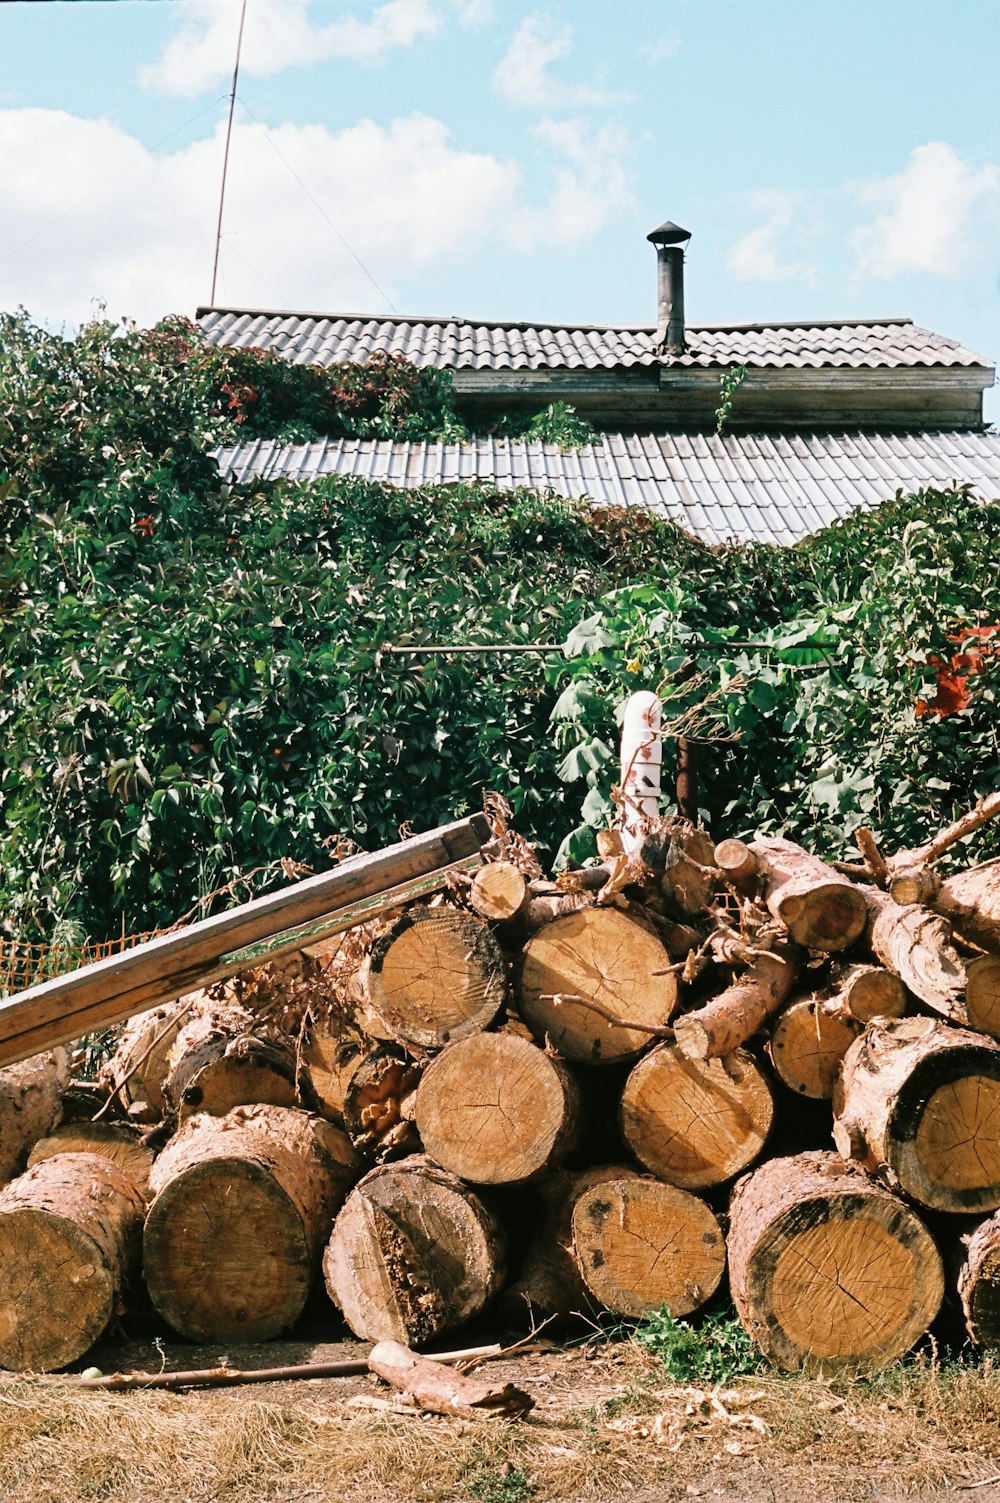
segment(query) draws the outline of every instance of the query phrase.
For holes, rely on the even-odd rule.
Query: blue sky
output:
[[[656,260],[644,234],[668,216],[693,231],[686,278],[690,322],[908,315],[994,359],[1000,357],[1000,119],[996,87],[1000,0],[677,0],[249,0],[217,302],[251,306],[415,312],[582,322],[653,322]],[[224,119],[240,0],[70,0],[0,5],[0,306],[22,305],[50,325],[85,318],[96,300],[145,322],[208,300]]]

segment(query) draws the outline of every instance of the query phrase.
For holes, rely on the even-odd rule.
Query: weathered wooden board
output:
[[[94,1028],[103,1027],[264,962],[303,949],[373,916],[380,908],[443,888],[450,874],[477,866],[490,831],[484,816],[476,815],[416,836],[380,851],[353,856],[332,870],[88,966],[0,1001],[0,1065],[9,1064],[61,1043],[73,1041]]]

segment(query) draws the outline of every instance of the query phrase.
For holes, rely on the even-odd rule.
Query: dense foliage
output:
[[[670,715],[687,712],[713,743],[704,749],[705,807],[718,834],[782,827],[830,850],[844,847],[858,822],[871,822],[890,849],[910,842],[997,783],[997,670],[986,639],[962,663],[965,705],[943,717],[933,709],[938,679],[974,627],[1000,622],[995,567],[1000,506],[980,506],[962,492],[913,496],[845,522],[796,549],[710,550],[638,512],[593,511],[538,494],[469,487],[402,492],[348,480],[226,487],[206,451],[234,433],[315,420],[305,374],[298,407],[273,361],[247,370],[175,322],[144,334],[95,324],[67,342],[10,317],[0,327],[0,591],[5,648],[0,680],[0,900],[8,929],[35,936],[69,920],[95,937],[167,922],[238,873],[286,858],[322,865],[330,837],[348,836],[371,848],[394,838],[404,820],[419,829],[477,807],[489,786],[509,797],[526,834],[582,858],[609,806],[618,704],[634,687],[661,686]],[[398,366],[340,373],[331,412],[360,431],[412,434],[451,420],[447,387]],[[387,645],[553,644],[549,653],[403,655]]]

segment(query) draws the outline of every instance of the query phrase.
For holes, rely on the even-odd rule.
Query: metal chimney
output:
[[[683,354],[685,347],[684,288],[684,249],[692,234],[672,222],[667,221],[649,234],[646,239],[657,247],[658,269],[658,320],[656,336],[658,350],[672,356]]]

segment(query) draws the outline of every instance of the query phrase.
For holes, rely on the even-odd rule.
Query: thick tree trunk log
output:
[[[863,963],[839,962],[831,966],[828,982],[823,992],[823,1000],[843,1013],[865,1023],[878,1018],[897,1018],[905,1013],[908,1001],[906,991],[899,977],[884,967]]]
[[[625,1140],[640,1162],[659,1178],[684,1189],[697,1190],[725,1183],[747,1168],[759,1156],[771,1128],[774,1106],[768,1080],[750,1055],[740,1050],[724,1059],[692,1059],[676,1046],[661,1044],[635,1064],[626,1083],[621,1102],[621,1129]]]
[[[9,1181],[24,1168],[29,1150],[62,1119],[61,1095],[68,1085],[70,1074],[70,1056],[67,1049],[61,1047],[0,1069],[0,1184]]]
[[[238,1106],[257,1104],[291,1107],[296,1105],[296,1064],[294,1047],[290,1040],[263,1030],[252,1014],[238,1006],[217,1006],[185,1023],[178,1034],[169,1055],[169,1071],[165,1084],[165,1097],[181,1119],[197,1112],[222,1117]]]
[[[125,1172],[103,1156],[80,1152],[47,1158],[0,1192],[0,1365],[13,1370],[47,1371],[62,1367],[84,1354],[99,1337],[121,1305],[122,1289],[136,1262],[145,1203],[141,1193]]]
[[[758,837],[750,847],[760,866],[766,904],[773,916],[786,926],[793,941],[807,949],[834,952],[845,948],[863,933],[866,920],[865,904],[859,889],[845,877],[800,847],[786,840]]]
[[[977,1345],[992,1348],[1000,1347],[1000,1215],[993,1215],[981,1224],[964,1240],[965,1256],[958,1273],[957,1285],[970,1340]]]
[[[57,1126],[51,1134],[35,1143],[28,1160],[29,1168],[58,1154],[73,1153],[90,1153],[104,1157],[121,1169],[140,1191],[146,1192],[150,1173],[156,1152],[142,1140],[141,1130],[126,1123],[76,1121]]]
[[[966,983],[965,1006],[969,1027],[975,1031],[1000,1039],[1000,956],[988,954],[969,960],[966,964]]]
[[[449,907],[411,910],[395,921],[375,942],[368,962],[366,982],[371,1005],[393,1036],[405,1045],[431,1050],[485,1029],[493,1022],[509,998],[507,968],[501,951],[485,920]]]
[[[905,1353],[933,1321],[943,1296],[943,1271],[937,1249],[920,1220],[903,1202],[827,1151],[768,1161],[738,1185],[731,1201],[728,1246],[731,1290],[741,1322],[765,1356],[780,1369],[875,1371]]]
[[[338,1216],[322,1262],[328,1292],[355,1334],[365,1339],[421,1344],[478,1316],[503,1284],[505,1245],[499,1224],[474,1192],[422,1155],[373,1169],[354,1189]]]
[[[321,1248],[329,1234],[332,1219],[355,1176],[353,1154],[345,1136],[318,1116],[270,1105],[238,1107],[222,1119],[201,1115],[188,1120],[156,1161],[149,1182],[155,1198],[145,1226],[144,1273],[154,1305],[174,1329],[191,1339],[210,1342],[266,1340],[291,1326],[302,1311]]]
[[[480,1034],[451,1045],[427,1067],[416,1094],[416,1123],[426,1153],[445,1169],[474,1184],[516,1184],[535,1179],[560,1165],[576,1144],[583,1113],[582,1093],[566,1065],[531,1043],[510,1033]]]
[[[958,873],[943,882],[933,904],[934,909],[949,920],[955,932],[963,941],[988,952],[1000,955],[1000,857]]]
[[[867,940],[874,954],[917,997],[934,1011],[960,1025],[967,1022],[964,1000],[966,977],[964,965],[954,946],[952,931],[946,919],[918,905],[900,906],[887,894],[873,887],[862,886],[857,889],[863,896],[869,914]]]
[[[676,1004],[679,982],[669,971],[672,959],[651,927],[614,907],[590,909],[553,919],[528,941],[520,956],[516,976],[521,1013],[538,1038],[548,1038],[568,1059],[602,1065],[634,1056],[646,1046],[656,1029],[666,1024]],[[635,1027],[630,1024],[651,1025],[652,1033]]]
[[[481,917],[493,922],[511,922],[526,905],[530,897],[528,881],[524,874],[510,862],[498,861],[483,866],[473,880],[469,895],[470,904]]]
[[[1000,1207],[1000,1046],[984,1037],[922,1016],[871,1025],[846,1054],[834,1094],[834,1139],[841,1154],[858,1162],[904,1194],[934,1210],[972,1214]]]
[[[592,1318],[598,1308],[583,1279],[573,1249],[572,1214],[576,1200],[587,1190],[604,1182],[630,1176],[634,1171],[620,1164],[601,1166],[575,1173],[563,1170],[556,1173],[538,1187],[542,1208],[523,1256],[517,1278],[502,1292],[499,1309],[503,1317],[516,1323],[530,1325],[547,1319],[580,1316]]]
[[[808,997],[793,1003],[784,1009],[777,1018],[770,1041],[770,1053],[777,1074],[786,1085],[798,1094],[817,1100],[830,1099],[840,1065],[849,1048],[863,1030],[864,1024],[838,1007],[815,997]]]
[[[773,952],[757,956],[739,980],[698,1009],[679,1016],[674,1025],[677,1046],[691,1059],[723,1058],[737,1050],[761,1028],[770,1016],[783,1006],[797,979],[803,958],[802,954],[791,946],[776,945]]]
[[[169,1069],[169,1058],[179,1032],[194,1012],[211,1005],[206,992],[188,996],[137,1015],[125,1024],[115,1052],[103,1074],[125,1110],[144,1102],[150,1107],[154,1118],[166,1115],[168,1111],[164,1088]]]
[[[534,1408],[534,1399],[511,1384],[498,1385],[467,1377],[431,1358],[420,1356],[395,1341],[380,1341],[367,1358],[370,1370],[386,1382],[403,1391],[404,1400],[420,1409],[468,1420],[487,1419],[511,1419],[520,1417]]]
[[[725,1268],[725,1243],[718,1221],[704,1201],[686,1191],[650,1178],[627,1174],[588,1189],[575,1202],[572,1217],[575,1256],[587,1287],[606,1308],[621,1316],[640,1317],[666,1304],[674,1317],[684,1316],[703,1305],[717,1289]]]
[[[345,1128],[355,1150],[359,1163],[367,1168],[386,1159],[397,1158],[419,1151],[420,1142],[413,1118],[414,1096],[424,1068],[396,1045],[384,1045],[365,1056],[354,1071],[345,1092],[343,1117]]]

